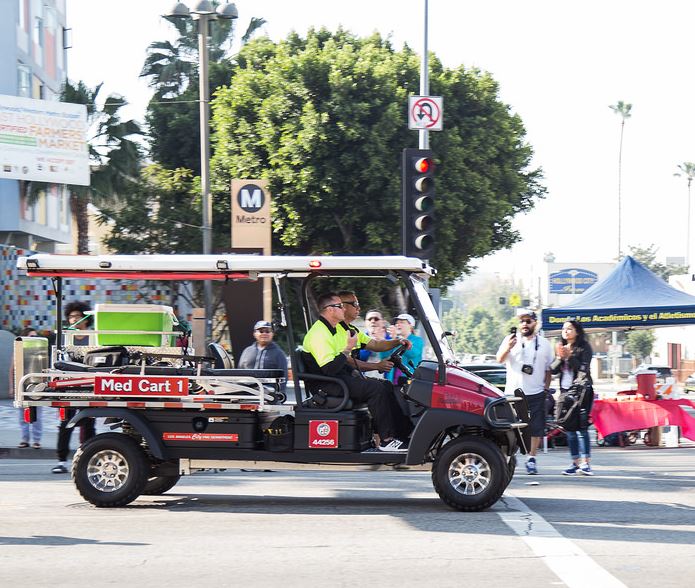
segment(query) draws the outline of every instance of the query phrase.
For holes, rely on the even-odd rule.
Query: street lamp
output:
[[[191,18],[198,21],[199,69],[199,101],[200,123],[201,171],[202,216],[203,253],[208,256],[212,251],[212,203],[210,195],[210,152],[209,129],[209,81],[207,41],[209,22],[213,20],[222,19],[232,20],[238,18],[238,12],[236,6],[232,3],[226,3],[216,7],[210,0],[200,0],[191,11],[184,2],[177,2],[171,11],[167,16],[177,18]],[[208,279],[204,283],[205,330],[206,344],[210,342],[212,335],[212,283]]]

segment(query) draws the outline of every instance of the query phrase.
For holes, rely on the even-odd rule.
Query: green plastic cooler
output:
[[[94,311],[97,345],[148,346],[168,346],[174,336],[161,333],[173,331],[173,326],[177,323],[171,307],[162,305],[136,304],[97,304]],[[128,333],[103,333],[99,331],[151,331],[151,333],[132,334]]]

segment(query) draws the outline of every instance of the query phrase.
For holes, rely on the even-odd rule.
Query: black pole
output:
[[[62,277],[58,277],[53,279],[55,294],[56,292],[56,342],[56,355],[58,355],[58,351],[62,349]]]

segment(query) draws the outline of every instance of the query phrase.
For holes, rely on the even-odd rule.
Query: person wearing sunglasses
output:
[[[554,360],[554,354],[548,341],[543,337],[536,333],[537,324],[537,316],[534,311],[522,308],[517,311],[518,327],[513,327],[510,334],[503,340],[497,352],[497,362],[506,364],[506,380],[505,395],[514,396],[517,389],[522,389],[528,403],[529,421],[528,425],[531,436],[531,443],[526,464],[527,474],[534,475],[538,473],[536,461],[537,451],[545,434],[546,396],[551,379],[551,365]]]
[[[253,330],[254,343],[244,349],[239,360],[238,368],[243,369],[279,369],[283,371],[285,382],[287,379],[287,357],[283,350],[273,340],[275,334],[271,322],[260,320],[255,323]],[[286,385],[284,382],[279,390],[283,393]]]
[[[392,384],[386,380],[364,377],[363,371],[374,369],[374,364],[365,363],[354,357],[352,351],[362,345],[373,351],[384,351],[402,346],[410,349],[410,342],[406,339],[398,339],[377,341],[350,325],[345,318],[359,315],[359,304],[354,293],[344,295],[345,303],[337,292],[329,292],[318,297],[317,302],[319,317],[306,334],[302,345],[306,362],[306,369],[311,373],[321,374],[342,379],[347,385],[351,399],[356,403],[366,403],[372,417],[374,428],[380,439],[378,449],[387,452],[407,452],[408,446],[407,439],[412,429],[412,423],[399,406]],[[331,395],[342,395],[338,385],[321,383],[321,389]],[[385,360],[380,362],[387,372],[392,367],[392,363]]]

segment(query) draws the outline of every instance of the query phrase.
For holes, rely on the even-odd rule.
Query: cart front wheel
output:
[[[433,464],[432,477],[434,488],[445,503],[455,509],[465,511],[479,511],[490,507],[500,498],[511,478],[508,466],[499,448],[489,440],[465,435],[443,446]]]

